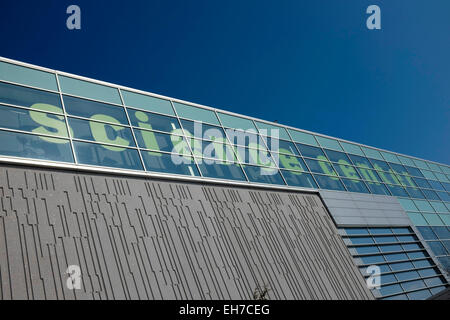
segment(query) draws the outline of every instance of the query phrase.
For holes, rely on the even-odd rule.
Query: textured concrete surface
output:
[[[324,190],[319,190],[320,194],[337,225],[342,226],[360,225],[383,226],[387,225],[392,226],[411,226],[412,222],[396,198],[391,196],[378,195]]]
[[[373,299],[328,213],[317,194],[312,194],[217,186],[136,178],[115,177],[106,175],[69,172],[1,165],[0,171],[0,299],[251,299],[255,288],[266,285],[270,288],[269,299]],[[81,290],[69,290],[66,285],[68,277],[66,271],[69,265],[78,265],[81,269]]]

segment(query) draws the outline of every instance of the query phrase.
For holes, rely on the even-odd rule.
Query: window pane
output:
[[[218,120],[214,112],[214,111],[206,109],[196,107],[188,105],[175,102],[174,106],[178,116],[182,118],[204,122],[216,125],[220,125]]]
[[[351,243],[354,244],[369,244],[374,243],[373,239],[370,237],[356,237],[352,238],[348,238]]]
[[[420,276],[425,277],[433,276],[438,274],[441,272],[437,272],[437,270],[433,268],[428,268],[430,269],[426,269],[418,270],[418,274],[419,272]]]
[[[437,192],[438,195],[441,200],[444,201],[450,202],[450,197],[449,193],[445,192]]]
[[[438,239],[437,235],[434,233],[431,227],[423,226],[422,226],[417,227],[417,228],[422,236],[425,240],[433,240]]]
[[[397,242],[397,239],[393,236],[377,236],[374,238],[376,243],[393,243]]]
[[[366,182],[366,184],[370,190],[373,194],[387,195],[391,195],[389,191],[385,185],[383,184],[374,183],[370,182]]]
[[[364,147],[362,147],[362,149],[366,156],[369,158],[380,160],[384,160],[383,159],[379,151],[377,151],[377,150]]]
[[[111,105],[103,103],[91,101],[83,99],[66,96],[63,97],[66,112],[71,115],[87,118],[94,120],[106,121],[110,122],[123,124],[128,125],[128,122],[125,111],[123,107]]]
[[[426,243],[430,246],[430,247],[433,253],[437,256],[446,255],[448,254],[447,251],[440,241],[430,241]]]
[[[284,177],[288,185],[293,186],[309,188],[318,188],[317,184],[315,182],[310,174],[303,173],[285,170],[282,170],[282,174]]]
[[[433,208],[431,206],[428,201],[420,200],[414,200],[414,203],[415,205],[420,211],[425,212],[435,212]]]
[[[428,286],[435,286],[444,284],[444,283],[440,277],[436,277],[432,278],[424,279],[425,284]]]
[[[426,221],[422,215],[423,214],[411,212],[407,212],[407,213],[409,217],[413,223],[414,225],[419,226],[428,225],[427,221]]]
[[[398,241],[403,242],[412,242],[417,241],[417,238],[414,236],[410,236],[404,235],[406,236],[397,236]]]
[[[402,253],[396,253],[392,254],[385,254],[384,256],[387,262],[388,261],[393,261],[408,260],[408,258],[406,254]]]
[[[52,114],[31,110],[9,107],[0,105],[0,127],[10,129],[20,130],[42,134],[54,135],[62,137],[68,137],[67,128],[64,117],[65,116]],[[57,111],[60,110],[56,107],[48,106],[41,109],[42,105],[37,104],[33,106],[37,110]]]
[[[319,185],[322,189],[336,190],[340,190],[345,191],[345,189],[341,181],[337,178],[319,175],[314,175],[314,177]]]
[[[195,156],[202,157],[211,158],[219,160],[224,161],[238,162],[237,157],[234,150],[236,148],[231,145],[215,142],[206,141],[195,139],[190,139],[191,148]],[[185,145],[178,141],[177,149],[182,150]],[[271,164],[270,159],[271,158],[267,158],[268,164]],[[258,154],[258,150],[254,150],[254,154]]]
[[[343,161],[342,160],[340,164],[334,163],[333,166],[339,175],[342,177],[352,178],[357,179],[361,179],[361,178],[357,171],[355,167],[349,165],[345,165],[345,162]]]
[[[82,164],[128,169],[139,170],[143,170],[143,169],[137,150],[120,147],[114,147],[98,144],[75,141],[73,142],[78,162]]]
[[[399,293],[403,292],[400,286],[401,285],[396,284],[392,284],[394,285],[383,286],[379,289],[378,289],[383,296],[388,295]]]
[[[367,158],[362,157],[353,155],[349,155],[352,161],[355,166],[358,166],[366,168],[373,168],[372,164],[371,164]]]
[[[273,159],[271,155],[267,152],[263,150],[251,149],[242,147],[238,147],[234,149],[236,149],[237,155],[240,160],[242,163],[258,165],[269,167],[276,167]]]
[[[399,245],[383,245],[379,247],[382,252],[393,252],[402,251],[402,247]]]
[[[397,196],[404,197],[408,197],[408,195],[405,190],[405,189],[399,186],[387,185],[387,186],[392,194],[392,195]]]
[[[420,160],[418,159],[414,159],[413,161],[416,167],[423,169],[428,169],[428,167],[425,162],[425,161]]]
[[[329,160],[333,162],[337,162],[349,165],[351,165],[351,162],[347,155],[345,153],[324,149],[325,152]]]
[[[8,81],[15,82],[30,86],[38,87],[49,90],[58,91],[55,75],[52,73],[42,71],[4,62],[0,62],[0,79]]]
[[[437,172],[441,172],[440,171],[439,167],[435,164],[427,161],[427,164],[430,169]]]
[[[395,227],[397,228],[391,228],[393,232],[393,233],[398,234],[407,234],[412,233],[412,229],[411,231],[409,228]]]
[[[323,160],[326,160],[325,154],[323,152],[320,148],[301,144],[296,143],[298,144],[296,144],[302,155],[305,157],[315,158],[322,157]]]
[[[97,100],[118,104],[121,104],[121,100],[117,88],[110,87],[82,80],[72,78],[64,76],[58,76],[61,88],[61,91],[65,93]]]
[[[415,271],[406,271],[408,272],[404,272],[396,273],[395,275],[398,279],[399,281],[403,281],[415,279],[420,278],[419,273]]]
[[[411,160],[413,159],[407,158],[403,156],[398,155],[397,157],[398,157],[402,164],[409,166],[414,166],[414,162]]]
[[[232,144],[242,146],[266,150],[265,144],[262,138],[254,131],[250,130],[245,132],[237,130],[230,129],[226,129],[226,134],[228,138]]]
[[[180,134],[184,134],[183,133],[177,119],[173,117],[166,116],[140,111],[128,109],[130,120],[133,126],[151,130],[156,130],[166,132],[172,132]]]
[[[122,126],[117,125],[98,122],[94,121],[90,121],[72,118],[68,118],[69,124],[72,130],[72,137],[74,138],[99,142],[118,145],[126,147],[129,146],[135,146],[134,140],[131,132],[130,128]],[[115,149],[114,147],[111,148]]]
[[[373,166],[376,170],[380,170],[388,172],[391,168],[390,167],[387,163],[387,162],[371,159],[369,160],[372,162]]]
[[[419,177],[423,177],[423,175],[420,170],[414,167],[406,166],[405,167],[406,169],[410,175]]]
[[[192,157],[185,155],[183,156],[179,154],[170,154],[148,151],[141,151],[142,157],[147,171],[162,172],[160,173],[178,174],[190,176],[199,176],[198,170]]]
[[[364,180],[378,183],[378,184],[382,181],[377,171],[370,169],[366,168],[356,167],[356,169],[359,174]]]
[[[150,96],[137,93],[124,90],[121,90],[124,101],[124,103],[126,106],[138,108],[146,110],[160,113],[173,116],[174,114],[170,101]]]
[[[245,176],[240,166],[236,163],[226,162],[208,159],[196,159],[201,172],[204,177],[217,178],[231,180],[247,181],[246,180]]]
[[[420,268],[431,267],[432,265],[428,259],[423,260],[413,261],[414,265],[416,268]]]
[[[418,188],[414,188],[406,187],[406,189],[411,198],[425,199],[425,197],[422,192]]]
[[[431,189],[431,186],[426,179],[417,178],[413,178],[415,182],[419,187],[423,188],[427,188]]]
[[[400,164],[401,163],[397,157],[397,156],[391,153],[389,153],[381,151],[381,153],[384,159],[389,162],[394,163]]]
[[[413,290],[426,287],[426,286],[423,280],[414,280],[416,281],[405,282],[401,284],[404,290],[409,291],[409,290]]]
[[[422,169],[421,171],[424,177],[426,177],[428,179],[435,180],[437,179],[433,172],[432,171],[424,170]]]
[[[432,180],[428,180],[429,184],[431,185],[434,190],[445,190],[441,183],[437,181]]]
[[[363,256],[358,258],[361,259],[361,260],[363,264],[375,264],[385,262],[382,255],[375,255],[373,256]]]
[[[214,140],[222,142],[226,142],[227,141],[225,133],[221,127],[214,126],[206,124],[200,122],[196,122],[187,120],[181,120],[181,124],[185,132],[186,136],[193,136],[202,139],[210,140]]]
[[[336,140],[319,136],[316,136],[316,138],[319,143],[322,147],[330,149],[339,151],[343,151],[343,150],[339,144],[340,143]]]
[[[69,140],[65,140],[56,138],[52,138],[28,134],[9,132],[0,130],[0,155],[28,158],[67,162],[74,162]]]
[[[354,144],[352,144],[340,141],[341,146],[342,146],[345,151],[345,152],[350,153],[361,156],[365,156],[364,155],[360,147]]]
[[[379,253],[379,249],[375,246],[363,246],[361,247],[356,247],[354,248],[357,253],[357,254],[361,255],[368,254],[372,254]]]
[[[176,153],[184,155],[190,155],[189,147],[184,137],[173,134],[169,134],[154,132],[153,131],[134,129],[138,146],[141,148],[149,149],[157,151],[162,151]]]
[[[440,200],[440,199],[435,191],[432,190],[422,189],[423,194],[425,195],[426,199],[431,200]]]
[[[427,224],[431,226],[441,226],[445,224],[439,219],[439,215],[436,214],[424,213],[421,215],[427,220]]]
[[[318,144],[313,135],[303,132],[290,129],[289,128],[289,132],[291,136],[293,141],[296,142],[303,143],[315,146],[319,145]]]
[[[421,249],[421,246],[418,244],[414,243],[411,243],[407,244],[402,244],[403,249],[408,251],[411,250],[416,250]]]
[[[431,294],[429,290],[421,290],[419,291],[415,291],[407,294],[409,298],[409,299],[414,300],[424,300],[431,296]]]
[[[321,173],[329,175],[337,176],[337,174],[334,170],[329,162],[325,161],[318,161],[310,159],[305,159],[306,162],[311,172],[317,173]]]
[[[392,168],[395,173],[402,174],[407,174],[407,172],[404,166],[399,164],[389,163],[390,167]]]
[[[414,268],[412,263],[410,262],[401,262],[397,263],[392,263],[389,265],[392,270],[395,271],[405,270],[412,269]]]
[[[450,239],[450,230],[446,227],[441,227],[437,226],[439,227],[432,227],[432,229],[437,236],[441,239]]]
[[[256,122],[256,124],[260,133],[266,136],[271,136],[286,140],[290,140],[290,138],[285,128],[278,126],[266,123],[260,122]]]
[[[402,206],[405,211],[416,211],[418,210],[413,201],[408,199],[398,199],[398,200]]]
[[[270,151],[275,152],[300,156],[300,154],[294,144],[291,142],[284,140],[267,137],[262,136],[267,146]]]
[[[218,112],[218,115],[224,127],[232,128],[242,130],[247,130],[251,129],[256,131],[256,128],[252,120],[235,116],[222,113]]]
[[[369,191],[362,180],[342,179],[342,180],[348,191],[353,192],[365,193],[369,193]]]
[[[385,234],[392,234],[392,230],[389,228],[369,228],[369,232],[372,234],[376,235]]]
[[[56,109],[57,107],[57,112],[62,113],[61,101],[59,95],[54,93],[51,93],[35,89],[27,88],[21,86],[3,83],[0,82],[0,103],[4,103],[27,107],[31,107],[36,104],[43,105],[49,105]]]
[[[265,183],[272,184],[285,185],[285,184],[280,174],[277,169],[268,168],[253,166],[245,165],[244,168],[246,174],[250,182]]]
[[[278,154],[279,162],[279,167],[291,170],[304,171],[308,172],[308,170],[302,158],[298,157],[281,154],[279,156]]]

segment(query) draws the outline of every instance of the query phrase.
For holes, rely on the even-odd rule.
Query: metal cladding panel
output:
[[[171,182],[152,179],[116,177],[105,175],[8,166],[0,166],[0,299],[252,299],[256,287],[269,286],[268,299],[374,299],[324,206],[317,194],[217,186],[209,184]],[[78,265],[81,270],[81,290],[67,289],[68,265]]]

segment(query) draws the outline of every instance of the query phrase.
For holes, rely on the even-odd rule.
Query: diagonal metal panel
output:
[[[270,299],[373,299],[325,207],[317,194],[219,186],[208,184],[163,181],[152,179],[116,177],[99,174],[85,174],[44,169],[5,166],[0,167],[0,299],[251,299],[255,288],[268,285]],[[69,265],[79,265],[82,273],[81,290],[69,290],[66,285],[68,277],[66,270]]]

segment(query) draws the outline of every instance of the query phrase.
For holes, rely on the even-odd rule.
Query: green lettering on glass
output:
[[[171,131],[171,135],[170,138],[172,143],[174,147],[172,151],[182,156],[187,159],[191,159],[191,158],[187,142],[186,141],[182,136],[183,135],[183,131],[180,127],[180,129],[175,129]]]
[[[144,142],[145,148],[149,149],[160,150],[159,146],[156,139],[155,135],[152,131],[141,130],[140,132],[142,136],[142,138]],[[140,127],[146,129],[152,129],[152,126],[148,123],[149,119],[147,115],[144,112],[138,111],[135,112],[135,117],[139,120],[138,125]],[[163,156],[159,153],[151,152],[152,153],[148,152],[153,156]]]
[[[365,168],[360,167],[359,170],[363,178],[364,179],[368,181],[374,182],[376,185],[380,185],[379,181],[380,182],[373,171],[369,169],[370,168],[366,166]]]
[[[296,157],[282,154],[279,154],[279,160],[284,168],[292,170],[304,170]],[[303,173],[296,171],[291,171],[292,174],[300,175]]]
[[[102,145],[103,148],[113,151],[122,151],[127,148],[124,148],[129,145],[129,141],[121,137],[117,136],[113,140],[108,137],[106,130],[106,126],[110,126],[115,132],[126,129],[121,126],[102,123],[98,122],[90,121],[89,123],[91,131],[92,136],[97,142],[101,142],[121,145],[125,147],[121,147],[111,146],[106,145]],[[90,117],[90,119],[93,120],[105,121],[114,123],[119,124],[119,121],[113,117],[107,115],[101,114],[96,114]]]
[[[359,177],[355,169],[346,161],[342,159],[338,160],[339,166],[345,176],[349,178],[359,178]],[[359,183],[359,180],[356,180],[354,181]]]
[[[407,172],[402,172],[402,176],[401,174],[395,174],[395,176],[399,182],[402,186],[412,187],[416,187],[414,183],[411,178]],[[391,172],[393,175],[392,169]]]
[[[29,114],[32,120],[41,125],[38,127],[32,130],[32,132],[42,134],[56,135],[64,137],[68,136],[66,124],[64,120],[64,116],[56,115],[51,115],[54,117],[49,117],[49,114],[38,112],[39,111],[62,112],[61,108],[56,106],[47,104],[38,103],[32,105],[31,109],[38,111],[29,110]],[[40,136],[40,139],[44,140],[49,142],[63,144],[68,143],[70,141],[56,138],[46,137]],[[50,131],[48,128],[56,130],[56,134],[54,131]]]
[[[324,173],[328,175],[335,176],[337,176],[336,172],[331,168],[331,166],[327,160],[326,156],[320,155],[316,157],[319,160],[325,160],[323,161],[318,161],[321,168],[323,172]],[[338,180],[338,178],[334,177],[329,177],[334,180]]]
[[[376,165],[375,163],[374,168],[378,170],[377,172],[381,178],[383,182],[393,184],[399,184],[398,180],[396,177],[389,173],[385,172],[383,172],[381,167],[377,164]]]
[[[273,167],[275,165],[274,164],[271,160],[269,155],[265,156],[262,154],[264,153],[266,154],[265,148],[259,144],[257,143],[252,142],[247,145],[251,148],[249,148],[249,155],[251,163],[254,164]],[[262,157],[266,158],[266,159],[262,159]],[[263,160],[267,160],[268,160],[264,162]]]
[[[188,141],[190,141],[190,144],[193,154],[198,157],[202,157],[203,155],[202,145],[202,141],[194,138],[193,134],[191,134],[188,130],[184,129],[184,132],[186,136]]]

